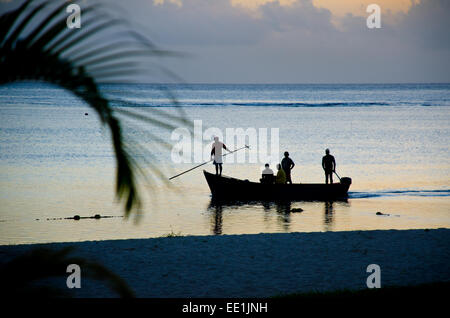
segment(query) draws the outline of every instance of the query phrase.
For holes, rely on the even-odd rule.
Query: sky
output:
[[[126,17],[141,31],[162,48],[184,53],[183,57],[164,58],[158,61],[189,83],[377,83],[450,82],[450,4],[449,0],[129,0],[125,1],[109,0],[124,8]],[[365,9],[371,2],[381,6],[381,29],[370,29],[365,25],[368,14]],[[13,6],[16,0],[1,0],[3,7]],[[85,6],[89,0],[73,1]]]

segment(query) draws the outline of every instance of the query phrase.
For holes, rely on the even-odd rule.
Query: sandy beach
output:
[[[76,246],[74,254],[102,263],[126,280],[138,297],[268,297],[290,293],[316,291],[330,291],[342,289],[366,289],[367,269],[368,264],[378,264],[381,269],[381,286],[405,286],[436,282],[450,281],[450,229],[436,229],[432,230],[392,230],[274,234],[172,237],[84,242],[0,246],[2,263],[35,247],[62,248],[68,246]],[[115,296],[110,290],[98,283],[82,279],[82,289],[69,291],[76,297],[111,297]],[[65,279],[55,280],[56,287],[65,288]]]

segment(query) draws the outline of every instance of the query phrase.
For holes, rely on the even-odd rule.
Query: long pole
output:
[[[193,170],[197,168],[213,161],[213,159],[198,165],[185,171],[172,177],[168,179],[171,180],[188,172]],[[223,157],[230,154],[246,148],[250,149],[248,145],[244,145],[246,146],[237,149],[228,153],[223,155]]]
[[[339,179],[341,182],[341,180],[340,176],[335,172],[337,171],[333,171]]]

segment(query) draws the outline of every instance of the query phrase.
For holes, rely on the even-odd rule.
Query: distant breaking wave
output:
[[[199,101],[191,102],[180,100],[177,105],[172,102],[164,101],[157,101],[153,102],[129,100],[124,103],[114,103],[113,106],[138,107],[173,107],[177,106],[190,107],[224,107],[228,106],[249,107],[324,107],[354,107],[377,106],[442,106],[442,103],[434,105],[430,103],[394,102],[391,103],[387,102],[319,102],[315,103],[311,102],[278,102],[260,101],[236,102],[232,101],[228,102],[203,102]]]
[[[334,102],[316,103],[294,102],[231,102],[229,103],[191,103],[190,105],[186,104],[186,106],[247,106],[278,107],[331,107],[360,106],[386,106],[390,103],[370,102]]]
[[[388,190],[384,191],[366,192],[357,192],[349,191],[349,198],[355,198],[353,199],[364,198],[384,197],[407,196],[430,197],[445,197],[450,196],[450,189],[446,189],[442,190]]]

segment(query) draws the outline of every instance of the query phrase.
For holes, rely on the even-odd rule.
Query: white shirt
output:
[[[269,174],[273,175],[274,174],[272,169],[268,168],[265,168],[262,172],[262,174]]]
[[[222,155],[223,143],[219,141],[215,141],[212,146],[214,149],[214,159],[216,163],[222,163]]]

